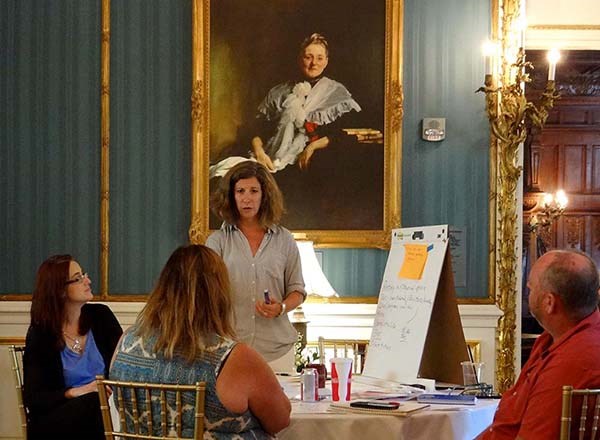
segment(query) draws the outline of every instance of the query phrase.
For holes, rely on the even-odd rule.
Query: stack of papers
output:
[[[366,387],[361,387],[357,390],[353,390],[352,397],[356,398],[384,400],[391,399],[396,400],[408,400],[416,398],[416,396],[425,392],[425,390],[411,385],[403,385],[392,387],[380,387],[376,386],[371,386],[367,389],[362,389]]]
[[[408,402],[402,402],[397,409],[372,409],[352,407],[350,405],[351,402],[332,402],[329,407],[328,412],[345,413],[354,413],[378,415],[384,415],[405,417],[428,407],[430,405]]]
[[[416,393],[397,391],[399,392],[387,391],[371,390],[363,391],[352,393],[352,397],[356,399],[386,400],[402,401],[407,400],[415,399],[417,395]]]

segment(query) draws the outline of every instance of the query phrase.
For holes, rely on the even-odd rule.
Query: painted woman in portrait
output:
[[[259,123],[258,133],[251,140],[251,157],[231,156],[210,167],[210,177],[222,176],[234,165],[245,160],[255,160],[266,166],[273,174],[296,162],[301,169],[306,169],[316,151],[327,147],[338,138],[345,135],[341,128],[341,123],[344,115],[352,111],[359,112],[361,108],[344,85],[325,76],[324,72],[329,60],[329,50],[328,43],[324,36],[318,33],[314,33],[301,42],[298,60],[301,76],[297,79],[284,82],[271,88],[258,108],[257,119]]]

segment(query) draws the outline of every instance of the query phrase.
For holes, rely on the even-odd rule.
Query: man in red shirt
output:
[[[504,393],[491,426],[479,436],[480,440],[529,439],[558,439],[560,432],[562,385],[571,385],[575,388],[600,388],[600,313],[598,309],[599,279],[596,264],[586,255],[576,251],[555,250],[544,254],[533,266],[528,281],[530,311],[545,331],[537,340],[516,384]]]

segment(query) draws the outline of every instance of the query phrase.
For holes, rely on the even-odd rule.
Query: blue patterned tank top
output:
[[[258,420],[249,410],[241,414],[231,412],[224,407],[216,393],[216,379],[225,360],[235,345],[235,341],[215,336],[214,342],[190,365],[182,358],[176,356],[172,359],[166,359],[152,351],[156,340],[155,336],[146,340],[135,334],[135,326],[126,331],[117,351],[115,360],[110,370],[110,378],[115,380],[179,384],[193,384],[197,382],[206,382],[205,407],[205,425],[204,440],[212,440],[237,439],[241,440],[252,439],[260,440],[273,438],[263,430]],[[183,393],[183,436],[193,436],[194,397],[192,393]],[[128,426],[133,427],[131,412],[126,409],[127,421]],[[174,420],[168,420],[169,428],[175,435]],[[156,431],[153,435],[159,435],[160,423],[155,423]],[[175,402],[168,402],[169,406],[175,408]],[[139,396],[138,401],[143,400],[143,396]]]

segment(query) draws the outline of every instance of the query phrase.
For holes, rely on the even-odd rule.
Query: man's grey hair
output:
[[[592,313],[594,309],[598,307],[599,299],[599,289],[600,285],[598,271],[596,264],[587,254],[576,250],[558,250],[552,252],[552,258],[541,277],[542,286],[560,297],[570,318],[574,320],[580,320]],[[581,265],[580,257],[584,258],[585,263]]]

